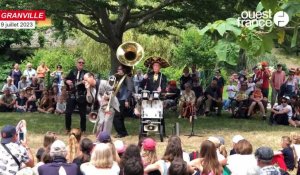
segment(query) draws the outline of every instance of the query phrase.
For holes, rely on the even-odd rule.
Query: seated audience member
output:
[[[251,77],[250,77],[247,82],[247,87],[246,94],[249,95],[253,92],[256,86],[256,83],[253,82],[253,78]]]
[[[59,175],[63,173],[63,174],[68,175],[75,175],[77,172],[77,165],[73,163],[67,163],[66,157],[67,153],[66,146],[61,140],[58,140],[54,141],[50,148],[50,156],[52,157],[53,161],[50,163],[45,164],[38,167],[38,171],[39,175]]]
[[[250,106],[248,110],[247,117],[251,117],[250,116],[252,113],[255,106],[258,105],[263,116],[263,119],[266,120],[265,109],[263,103],[263,96],[262,92],[260,88],[260,84],[257,83],[255,88],[250,97]]]
[[[16,100],[16,96],[15,95],[10,93],[10,89],[9,88],[5,88],[7,89],[4,89],[4,94],[0,96],[0,112],[11,112],[13,111]]]
[[[19,97],[17,97],[15,107],[17,112],[26,112],[27,110],[27,100],[28,100],[25,96],[25,90],[21,90],[19,93]]]
[[[231,78],[229,82],[230,83],[227,87],[226,92],[227,90],[228,98],[226,101],[225,99],[224,108],[226,110],[229,108],[230,104],[234,98],[237,91],[237,87],[233,84],[234,82],[233,78],[232,80]]]
[[[90,162],[84,163],[80,166],[81,172],[86,175],[102,174],[115,175],[119,175],[120,171],[120,169],[117,163],[118,162],[113,161],[113,156],[110,148],[108,144],[102,143],[98,143],[100,144],[96,144],[91,155],[91,159]]]
[[[67,149],[67,153],[68,153],[66,157],[68,163],[73,162],[74,158],[75,158],[80,155],[80,142],[82,133],[80,129],[76,128],[74,128],[70,130],[68,142]]]
[[[204,96],[202,95],[204,95],[202,86],[201,86],[199,81],[199,77],[196,76],[196,74],[193,74],[192,78],[193,78],[192,86],[192,90],[194,91],[196,98],[196,110],[198,111],[201,107],[202,103],[203,104],[202,102],[204,98]]]
[[[167,148],[166,146],[165,152],[161,160],[159,160],[153,164],[148,165],[143,172],[148,173],[155,171],[155,170],[159,170],[162,175],[167,174],[169,168],[172,161],[176,158],[184,159],[183,158],[183,152],[180,138],[176,136],[171,136],[168,141]],[[188,171],[189,169],[189,173],[193,173],[193,171],[191,167],[189,165]]]
[[[192,77],[190,73],[189,68],[187,65],[183,70],[183,73],[181,77],[180,78],[180,90],[182,91],[186,88],[184,87],[186,83],[190,83],[191,85],[192,81]]]
[[[190,166],[203,174],[207,175],[211,174],[218,175],[222,175],[222,170],[223,172],[222,165],[219,163],[216,151],[216,147],[215,147],[214,143],[208,140],[206,140],[201,143],[200,152],[200,158],[195,159],[189,163]]]
[[[43,89],[42,88],[39,82],[38,83],[38,78],[34,77],[32,79],[32,84],[31,82],[30,86],[34,91],[36,98],[36,99],[40,99],[42,96]]]
[[[33,167],[34,165],[34,158],[29,147],[28,147],[27,143],[23,142],[21,144],[17,143],[18,141],[18,136],[16,131],[16,127],[11,125],[6,125],[2,128],[1,132],[0,157],[0,174],[2,175],[6,175],[15,174],[21,169],[21,165],[24,163],[27,167]]]
[[[140,161],[133,158],[131,159],[129,159],[124,166],[123,171],[123,175],[142,175],[144,174],[144,170],[142,169],[144,169],[142,163]]]
[[[286,96],[285,96],[281,98],[281,104],[273,107],[271,110],[271,112],[270,121],[269,119],[270,124],[274,124],[287,125],[289,124],[289,119],[291,119],[293,115],[292,110],[292,108],[289,104],[288,106],[288,101],[290,98]]]
[[[102,143],[112,143],[112,140],[110,135],[105,131],[104,131],[100,133],[99,133],[97,137],[97,142]]]
[[[122,156],[126,149],[126,146],[122,140],[115,140],[113,143],[113,144],[115,148],[115,150],[119,157],[123,157]]]
[[[119,165],[121,161],[120,155],[122,158],[122,156],[124,152],[121,151],[120,154],[118,154],[117,149],[118,148],[116,148],[114,143],[109,142],[105,144],[108,144],[112,152],[113,157],[113,161],[117,162],[118,164]],[[126,149],[126,148],[123,142],[124,141],[121,141],[124,148],[125,151]],[[116,141],[118,141],[117,139]],[[118,149],[120,149],[119,147]]]
[[[218,89],[217,85],[217,81],[216,80],[212,80],[211,84],[206,89],[204,93],[204,96],[206,105],[205,114],[208,115],[213,107],[218,107],[217,115],[221,115],[222,105],[222,96],[220,92],[222,92]]]
[[[248,95],[246,94],[247,84],[245,83],[243,84],[242,84],[239,90],[235,95],[234,100],[232,103],[232,107],[238,107],[234,110],[240,110],[244,105],[248,103]],[[232,111],[233,113],[236,111]]]
[[[170,94],[166,94],[165,98],[163,102],[164,104],[164,108],[169,108],[177,105],[177,102],[180,96],[180,90],[181,89],[177,88],[176,82],[177,81],[174,80],[170,81],[166,89],[166,92]]]
[[[299,162],[300,155],[300,139],[299,134],[295,132],[291,132],[290,135],[291,142],[291,146],[290,146],[293,150],[295,163],[295,167],[298,167],[299,171],[300,169],[299,165],[300,161]]]
[[[147,138],[143,140],[141,148],[141,154],[143,165],[144,168],[151,164],[155,163],[158,159],[157,160],[156,147],[156,141],[151,138]],[[151,175],[158,175],[161,173],[158,171],[154,171],[147,174]],[[146,172],[145,175],[147,175]]]
[[[285,164],[286,164],[286,166],[289,171],[293,171],[293,170],[295,166],[295,162],[293,149],[291,147],[291,141],[289,137],[287,136],[283,136],[282,139],[281,146],[283,149],[281,151],[283,155]]]
[[[50,147],[53,142],[57,139],[56,133],[48,131],[44,136],[43,143],[43,147],[39,148],[36,154],[37,162],[38,162],[33,168],[33,172],[37,175],[38,175],[38,167],[45,164],[53,162],[52,161],[52,159],[50,155]]]
[[[188,167],[186,162],[183,159],[179,158],[175,158],[172,162],[170,166],[168,171],[168,175],[189,175],[188,171]]]
[[[36,98],[34,91],[31,87],[27,87],[25,91],[25,96],[28,100],[27,101],[27,111],[29,112],[33,112],[37,111]]]
[[[227,163],[227,161],[225,157],[220,153],[220,149],[219,149],[221,145],[220,140],[216,137],[210,137],[206,140],[208,140],[214,143],[214,144],[216,148],[217,158],[219,162],[222,166],[225,166]]]
[[[227,167],[229,168],[232,174],[233,175],[258,175],[259,168],[257,165],[257,161],[252,153],[253,149],[251,143],[248,141],[244,139],[245,140],[241,140],[237,143],[235,151],[236,151],[236,154],[232,155],[231,154],[228,158],[227,164],[228,163]]]
[[[21,80],[18,82],[18,88],[19,92],[21,89],[25,89],[30,86],[30,83],[26,80],[26,76],[21,76]]]
[[[77,164],[78,169],[77,170],[77,175],[83,175],[81,171],[80,170],[81,163],[82,164],[90,161],[91,155],[92,150],[94,146],[92,141],[88,138],[83,138],[80,143],[80,150],[81,154],[73,160],[73,163]]]
[[[140,153],[140,148],[137,146],[132,144],[130,145],[126,148],[126,150],[122,156],[120,164],[121,172],[125,171],[124,170],[124,169],[128,163],[128,161],[131,162],[129,161],[134,160],[138,162],[139,162],[139,163],[143,168],[143,164],[142,159]],[[120,174],[122,175],[122,173]]]
[[[58,99],[57,104],[56,102],[56,106],[55,113],[58,114],[64,114],[66,109],[66,101],[63,96],[59,96]]]
[[[9,77],[8,79],[7,77],[7,81],[4,85],[2,89],[3,92],[7,87],[9,89],[11,94],[16,94],[18,91],[17,87],[13,84],[13,79]]]
[[[43,94],[43,96],[40,102],[38,109],[38,111],[42,113],[46,113],[48,114],[53,112],[54,111],[52,99],[50,98],[49,93],[48,91],[44,91]]]
[[[289,124],[295,127],[296,127],[300,126],[300,102],[298,101],[296,101],[294,105],[294,107],[292,107],[293,111],[293,115],[292,118],[291,118],[288,120]]]
[[[281,175],[279,168],[275,167],[277,166],[272,165],[272,161],[274,154],[273,150],[271,148],[267,147],[259,147],[255,152],[255,156],[257,160],[257,164],[260,168],[259,173],[259,175],[270,175],[268,174],[275,175]]]
[[[179,100],[179,104],[180,116],[178,118],[186,117],[190,118],[194,116],[195,116],[195,94],[191,89],[191,85],[188,83],[184,85],[185,89],[182,94]]]
[[[241,140],[245,140],[243,139],[245,138],[240,135],[235,135],[232,140],[232,149],[230,151],[230,155],[232,155],[236,154],[236,151],[235,151],[237,143]]]

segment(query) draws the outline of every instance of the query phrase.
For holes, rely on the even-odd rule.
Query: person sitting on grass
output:
[[[281,98],[281,104],[273,107],[273,109],[271,109],[271,115],[269,121],[270,124],[274,124],[274,125],[278,124],[283,125],[288,125],[289,123],[289,119],[291,119],[293,115],[292,110],[292,108],[289,104],[288,106],[288,101],[291,99],[287,96],[285,96]]]
[[[257,160],[257,164],[260,168],[259,173],[261,175],[269,175],[267,174],[276,175],[281,175],[279,168],[275,167],[272,163],[272,158],[273,160],[274,153],[272,149],[268,147],[259,147],[255,152],[255,156]]]
[[[8,79],[7,77],[7,83],[5,83],[2,89],[3,92],[6,88],[9,88],[11,94],[17,94],[18,90],[16,86],[14,85],[13,80],[13,79],[9,77]]]
[[[236,94],[234,99],[236,100],[232,102],[234,103],[231,105],[234,106],[239,107],[236,109],[241,109],[242,106],[248,102],[248,95],[246,94],[247,84],[246,82],[242,84],[239,90]],[[232,112],[234,112],[233,110]]]
[[[82,164],[90,161],[91,155],[92,150],[94,146],[92,141],[88,138],[83,138],[80,143],[80,148],[81,154],[73,160],[73,163],[77,164],[78,168],[77,171],[77,175],[83,175],[81,171],[80,170],[81,163]]]
[[[227,87],[226,92],[227,90],[228,98],[229,99],[225,100],[224,107],[225,110],[228,110],[229,107],[232,102],[232,101],[234,98],[237,91],[237,89],[236,85],[232,84],[234,83],[234,80],[232,79],[230,79],[229,83],[230,83]]]
[[[263,116],[263,120],[266,120],[265,110],[262,100],[263,102],[263,96],[262,92],[260,88],[260,84],[256,83],[256,86],[250,97],[251,104],[248,110],[247,117],[249,118],[252,113],[255,106],[258,105]]]
[[[57,104],[56,102],[56,107],[55,114],[64,114],[66,109],[66,102],[63,96],[59,96],[58,99]]]
[[[230,151],[230,155],[232,155],[236,154],[236,150],[235,152],[237,145],[237,143],[242,140],[244,140],[244,137],[240,135],[235,135],[232,139],[232,149]]]
[[[281,146],[283,149],[281,151],[282,155],[283,153],[284,161],[285,162],[287,169],[292,172],[295,167],[295,162],[293,149],[291,147],[291,139],[287,136],[282,136],[282,139]]]
[[[190,118],[195,116],[195,103],[196,97],[194,91],[191,90],[192,88],[190,83],[186,83],[184,86],[185,89],[182,94],[179,100],[179,108],[180,114],[178,118],[187,117],[189,117]]]
[[[22,90],[20,89],[25,89],[30,86],[30,83],[26,80],[26,76],[24,75],[20,77],[22,78],[21,79],[18,83],[18,91]]]
[[[15,95],[10,93],[10,89],[8,87],[4,89],[4,94],[0,96],[0,112],[12,112],[14,110],[14,106],[16,101],[16,97]]]
[[[67,162],[71,163],[76,157],[80,155],[80,142],[82,133],[80,129],[78,128],[74,128],[70,130],[68,142],[67,149],[67,157],[66,155]]]
[[[16,103],[15,107],[17,112],[26,112],[27,108],[27,98],[25,96],[25,90],[21,90],[19,93],[19,97],[17,97],[16,102]]]
[[[214,143],[208,140],[206,140],[201,143],[200,152],[200,158],[195,159],[189,163],[189,165],[199,172],[195,174],[199,174],[200,171],[201,173],[202,174],[209,175],[213,174],[214,175],[222,175],[222,173],[223,169],[221,164],[219,163],[217,155],[216,148]]]
[[[53,112],[54,110],[53,106],[53,102],[49,95],[49,92],[48,91],[44,91],[43,94],[43,96],[40,102],[38,109],[38,111],[42,113],[46,113],[48,114]]]
[[[28,100],[27,101],[27,111],[29,112],[33,112],[37,111],[36,98],[34,91],[31,87],[27,87],[25,91],[25,96]]]
[[[292,119],[291,117],[288,121],[290,125],[296,127],[300,126],[300,102],[298,101],[297,100],[292,108],[293,110],[293,114]]]
[[[157,160],[156,147],[156,142],[151,138],[147,138],[143,140],[141,150],[141,155],[143,163],[144,168],[151,164],[155,163],[158,159]],[[159,171],[155,171],[148,173],[150,175],[155,175],[160,174]],[[146,172],[145,175],[147,175],[148,174]]]

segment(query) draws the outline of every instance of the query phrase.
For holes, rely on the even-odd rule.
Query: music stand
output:
[[[195,121],[194,116],[192,116],[192,122],[191,120],[192,128],[191,133],[188,135],[184,135],[189,137],[188,138],[195,136],[196,137],[203,137],[199,135],[196,135],[194,132],[194,119]]]

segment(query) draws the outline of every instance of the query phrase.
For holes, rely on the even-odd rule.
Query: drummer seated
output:
[[[183,118],[181,117],[190,118],[188,117],[192,116],[196,117],[194,113],[195,109],[195,103],[196,97],[194,92],[190,83],[186,83],[184,86],[185,90],[183,91],[181,96],[179,100],[179,108],[180,114],[178,118]],[[188,111],[190,112],[187,112]],[[186,116],[187,115],[189,116]]]
[[[165,108],[170,108],[175,106],[176,107],[178,100],[180,96],[180,89],[176,87],[176,82],[175,80],[171,80],[168,85],[166,89],[166,93],[165,98],[163,102],[164,103],[163,106]]]

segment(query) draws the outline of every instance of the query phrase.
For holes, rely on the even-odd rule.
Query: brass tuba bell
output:
[[[116,54],[117,58],[123,65],[130,66],[134,66],[138,64],[142,59],[144,56],[144,50],[142,46],[138,43],[137,42],[129,41],[130,42],[125,42],[118,47]]]
[[[96,123],[98,118],[98,115],[96,111],[93,111],[89,113],[88,116],[88,120],[92,123]]]

